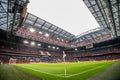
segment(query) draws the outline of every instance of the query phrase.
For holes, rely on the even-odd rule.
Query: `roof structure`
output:
[[[49,37],[51,37],[55,39],[57,39],[68,42],[74,39],[75,37],[76,39],[75,35],[71,34],[71,33],[64,30],[46,21],[38,17],[36,17],[36,16],[29,13],[27,13],[27,14],[24,21],[23,26],[26,27],[30,27],[35,28],[36,32],[39,32],[37,33],[41,32],[43,34],[48,33],[49,35]]]
[[[86,45],[85,43],[89,44],[92,43],[100,42],[105,40],[118,37],[120,36],[120,1],[118,0],[83,0],[86,5],[92,14],[95,18],[98,23],[99,23],[100,27],[101,28],[97,28],[83,33],[77,36],[77,38],[71,43],[74,44],[80,44],[77,46],[81,45],[82,46],[83,44]],[[111,35],[111,37],[109,36],[109,38],[107,37],[106,39],[102,39],[102,37],[106,36],[105,35],[107,36],[108,35]],[[101,39],[97,40],[99,39],[96,40],[96,38],[100,37],[98,38],[100,38],[101,35]]]
[[[120,0],[83,0],[86,5],[97,21],[99,23],[100,27],[108,28],[112,33],[113,35],[113,37],[117,37],[120,36]]]
[[[24,10],[26,7],[29,1],[28,0],[24,1],[26,0],[0,0],[0,28],[6,31],[7,31],[7,32],[9,35],[14,33],[14,30],[15,32],[22,21],[23,21],[22,18],[24,14],[23,13],[23,9],[25,13],[25,10]]]
[[[0,28],[4,30],[8,29],[7,28],[7,0],[0,0]]]
[[[77,36],[60,28],[55,25],[48,22],[30,13],[27,13],[23,23],[22,29],[23,28],[25,29],[34,28],[36,33],[41,33],[39,34],[45,35],[46,33],[49,34],[49,37],[54,39],[69,43],[71,45],[77,44],[77,46],[82,46],[87,42],[88,44],[93,43],[104,41],[112,38],[119,37],[120,35],[120,1],[118,0],[84,0],[84,2],[93,15],[97,21],[99,23],[100,27],[92,30],[90,30],[81,34]],[[7,13],[8,7],[8,0],[0,0],[0,28],[6,31],[7,31],[8,27],[12,24],[14,19],[14,15],[10,13],[9,14]],[[19,18],[20,14],[18,13],[17,12],[16,16],[19,16],[15,18],[15,21],[13,25],[17,26],[19,26],[15,24],[18,23]],[[12,2],[13,6],[15,5]],[[25,0],[20,0],[23,1]],[[16,26],[15,28],[17,28]]]
[[[96,28],[83,33],[77,36],[77,40],[76,38],[72,43],[73,45],[74,43],[76,47],[81,46],[86,46],[86,45],[100,42],[111,39],[112,38],[113,38],[112,34],[107,28],[99,27],[100,28]]]

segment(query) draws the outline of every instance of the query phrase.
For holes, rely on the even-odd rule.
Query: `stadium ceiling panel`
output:
[[[4,30],[8,29],[7,28],[7,0],[0,0],[0,28]]]
[[[97,22],[98,22],[101,27],[108,28],[112,33],[113,37],[119,37],[120,35],[120,0],[83,0],[86,5],[92,14],[95,18]]]
[[[65,41],[70,41],[75,38],[75,35],[72,34],[54,25],[38,17],[33,15],[34,14],[29,13],[28,12],[26,16],[23,24],[24,28],[26,27],[30,27],[35,28],[36,31],[42,31],[42,33],[47,33],[51,36],[50,37],[57,39],[59,39]]]
[[[111,39],[113,37],[111,33],[107,28],[99,27],[100,28],[96,28],[83,33],[77,36],[77,38],[72,42],[70,43],[72,44],[76,44],[77,46],[77,47],[80,46],[86,45],[89,44],[96,43],[107,40]],[[79,44],[79,45],[78,45],[78,44]]]
[[[86,5],[92,14],[95,18],[98,23],[99,23],[100,27],[95,29],[90,30],[81,34],[77,36],[66,31],[44,20],[30,13],[27,13],[26,17],[24,19],[23,25],[22,27],[26,29],[34,28],[37,33],[44,35],[46,34],[50,36],[49,37],[56,39],[57,39],[61,40],[59,41],[70,42],[70,44],[76,44],[80,43],[80,45],[91,42],[94,43],[106,40],[108,40],[104,37],[109,37],[108,39],[115,38],[120,36],[120,0],[83,0]],[[19,12],[15,14],[12,12],[14,12],[13,8],[10,8],[10,12],[8,13],[7,14],[8,6],[8,1],[10,0],[0,0],[0,28],[7,31],[12,25],[17,27],[14,28],[17,28],[18,26],[17,22],[18,24],[20,17],[20,12]],[[11,6],[15,5],[14,4],[14,0],[11,0]],[[18,3],[24,2],[24,0],[18,0]],[[16,18],[14,18],[14,15],[16,15]],[[113,35],[110,37],[109,36],[109,35]],[[14,24],[11,23],[15,22],[14,23]],[[104,40],[101,39],[103,38]]]
[[[29,1],[27,0],[0,0],[0,27],[1,29],[6,31],[7,33],[7,38],[12,39],[14,34],[15,34],[15,30],[16,31],[18,27],[20,27],[21,24],[23,20],[21,19],[23,19],[23,15],[25,14],[23,10],[24,8],[26,11],[26,6]]]

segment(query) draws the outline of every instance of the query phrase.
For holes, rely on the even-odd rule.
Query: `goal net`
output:
[[[10,58],[9,60],[9,64],[13,64],[16,63],[16,59]]]

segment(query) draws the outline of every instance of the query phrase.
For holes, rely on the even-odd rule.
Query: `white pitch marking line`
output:
[[[87,70],[79,73],[68,76],[65,77],[70,77],[78,75],[91,71],[95,70],[103,66],[98,66],[98,67]]]
[[[28,68],[28,66],[27,69],[31,69],[31,70],[43,73],[54,76],[63,77],[64,77],[64,74],[57,74],[57,75],[50,73],[41,71],[35,70],[31,68]],[[98,66],[98,67],[87,70],[76,74],[71,75],[69,74],[71,76],[67,76],[65,77],[70,77],[74,76],[85,73],[91,71],[92,71],[101,67],[103,66]],[[25,67],[21,66],[21,67],[26,68],[26,67]]]
[[[65,75],[63,74],[56,74],[59,75]]]
[[[59,75],[65,75],[63,74],[56,74]],[[70,75],[72,74],[68,74],[66,75]]]
[[[43,73],[54,76],[64,77],[65,76],[56,75],[51,73],[40,71],[30,68],[26,67],[28,68],[21,66],[22,67],[28,69],[39,72]]]

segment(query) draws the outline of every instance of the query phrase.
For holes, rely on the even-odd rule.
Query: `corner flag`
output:
[[[65,59],[66,55],[65,51],[63,51],[63,55],[64,67],[64,77],[66,77],[66,66]]]
[[[65,59],[66,55],[64,50],[63,53],[63,59]]]

